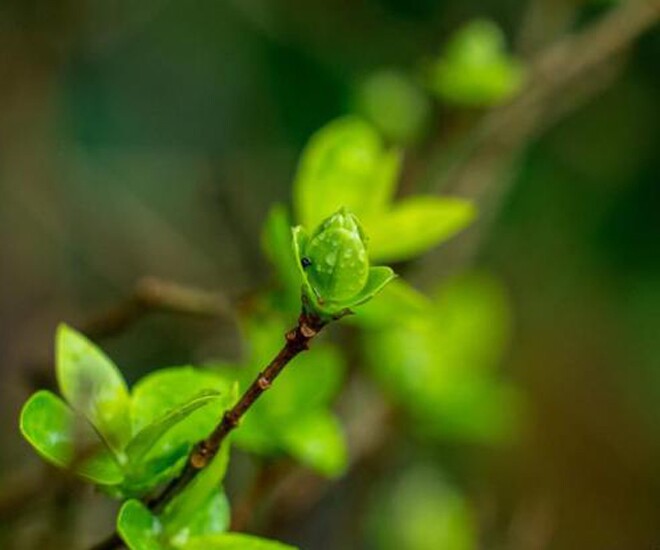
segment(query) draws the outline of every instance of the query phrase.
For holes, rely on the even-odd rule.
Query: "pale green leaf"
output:
[[[72,467],[79,475],[95,483],[106,485],[113,485],[122,482],[123,474],[112,454],[85,418],[77,414],[59,397],[46,390],[41,390],[32,395],[22,409],[20,419],[20,428],[23,435],[42,457],[59,467],[66,468]]]
[[[194,444],[208,435],[218,423],[224,411],[232,405],[236,397],[235,384],[217,373],[192,367],[174,367],[157,371],[138,381],[133,390],[132,399],[132,416],[135,433],[141,433],[155,423],[159,429],[167,428],[160,437],[152,438],[157,432],[145,432],[143,437],[152,439],[153,445],[135,442],[130,452],[137,454],[135,446],[140,445],[140,461],[132,461],[127,480],[127,489],[133,494],[141,494],[158,484],[174,476],[183,467],[186,457]],[[211,392],[215,397],[207,398],[203,394],[210,396]],[[170,423],[177,417],[177,422]]]
[[[209,391],[203,393],[184,404],[169,411],[164,416],[142,429],[129,443],[126,449],[126,454],[129,462],[140,462],[145,456],[155,445],[160,440],[167,435],[170,430],[190,416],[193,412],[219,399],[220,395],[217,392]]]
[[[377,131],[368,122],[356,117],[345,117],[329,123],[314,135],[303,151],[294,184],[294,207],[298,222],[311,230],[341,207],[346,207],[359,217],[376,214],[385,207],[393,195],[400,168],[400,155],[397,151],[386,149]]]
[[[123,376],[111,360],[96,346],[81,334],[64,324],[58,328],[56,340],[56,371],[58,383],[62,394],[72,407],[86,416],[113,449],[119,453],[131,437],[130,416],[129,406],[130,402],[128,391]]]
[[[373,220],[368,224],[370,241],[369,253],[372,261],[398,261],[410,259],[447,240],[470,223],[476,214],[471,203],[461,199],[418,196],[400,202],[390,211]]]
[[[186,432],[190,432],[189,438],[202,438],[212,429],[223,410],[232,404],[233,394],[233,382],[214,372],[189,366],[161,369],[144,377],[133,386],[131,408],[133,432],[137,433],[165,415],[188,403],[205,392],[214,392],[220,397],[203,410],[194,412],[186,423]]]

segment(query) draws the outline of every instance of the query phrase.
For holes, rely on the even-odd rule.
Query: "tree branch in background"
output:
[[[422,278],[464,265],[471,261],[508,192],[513,181],[512,167],[526,144],[559,119],[566,116],[600,92],[622,66],[616,59],[634,40],[657,23],[660,18],[660,0],[629,0],[582,31],[561,38],[538,54],[531,63],[527,87],[512,102],[487,113],[469,139],[463,152],[444,175],[435,181],[435,188],[447,189],[453,193],[474,200],[480,208],[480,219],[460,241],[426,257],[420,264]]]
[[[217,291],[213,292],[186,286],[152,277],[144,277],[137,282],[131,295],[116,306],[89,320],[81,326],[81,331],[91,338],[99,338],[118,334],[132,324],[151,312],[165,312],[203,318],[229,318],[233,317],[232,305],[225,295]]]

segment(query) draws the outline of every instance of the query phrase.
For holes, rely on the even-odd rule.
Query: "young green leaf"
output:
[[[160,521],[139,500],[131,499],[124,503],[119,512],[117,519],[117,531],[130,550],[169,550],[169,545],[161,542],[162,528]]]
[[[133,432],[137,433],[149,425],[175,410],[186,405],[205,392],[215,392],[220,399],[213,400],[209,407],[213,413],[207,410],[194,412],[185,422],[188,439],[195,441],[204,437],[214,427],[219,415],[224,409],[233,404],[234,394],[233,382],[211,371],[188,366],[161,369],[146,376],[136,383],[132,390],[131,411]]]
[[[130,456],[125,485],[128,494],[140,495],[162,482],[172,478],[183,466],[187,455],[194,444],[208,435],[217,423],[224,411],[232,405],[236,397],[234,383],[216,373],[191,367],[174,367],[157,371],[138,381],[133,390],[131,408],[135,437],[128,445],[127,452]]]
[[[140,462],[145,456],[155,445],[163,437],[173,428],[190,416],[193,412],[219,399],[219,394],[216,392],[204,392],[182,405],[167,412],[164,416],[142,429],[129,443],[126,449],[126,454],[129,462]]]
[[[475,210],[471,203],[461,199],[418,196],[400,202],[391,210],[370,225],[370,257],[375,261],[398,261],[410,259],[443,242],[468,225],[475,217]]]
[[[184,550],[296,550],[296,548],[279,542],[248,535],[236,533],[206,536],[194,538],[181,547]]]
[[[378,133],[368,122],[356,117],[346,117],[331,122],[316,133],[302,152],[293,192],[294,207],[297,219],[305,227],[314,228],[343,205],[360,217],[376,214],[391,200],[400,169],[400,155],[396,150],[386,150]]]
[[[97,347],[80,333],[64,324],[58,328],[56,339],[56,374],[61,393],[73,408],[86,416],[108,444],[115,452],[120,453],[131,436],[130,415],[130,401],[126,384],[121,373],[110,359]]]
[[[20,419],[20,429],[23,435],[42,457],[57,466],[64,468],[73,467],[77,474],[95,483],[106,485],[119,484],[123,478],[122,471],[109,450],[85,418],[77,414],[60,398],[49,391],[41,390],[32,395],[22,409]]]

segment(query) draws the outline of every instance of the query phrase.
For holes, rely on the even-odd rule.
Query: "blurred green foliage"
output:
[[[192,446],[208,434],[217,423],[222,413],[236,398],[235,384],[215,374],[190,367],[163,369],[140,380],[129,395],[123,376],[107,356],[83,336],[63,324],[57,332],[56,369],[61,390],[68,402],[47,391],[38,391],[26,403],[21,414],[20,425],[22,433],[42,456],[59,467],[70,467],[89,480],[102,486],[107,492],[120,496],[145,494],[156,485],[174,477],[181,469]],[[117,439],[116,425],[129,429]]]
[[[332,122],[316,133],[303,151],[294,183],[293,200],[297,219],[306,227],[315,227],[323,220],[341,207],[346,207],[360,219],[369,238],[369,257],[374,262],[389,262],[409,259],[448,239],[469,224],[474,217],[474,208],[467,200],[421,195],[394,201],[400,170],[400,154],[394,149],[387,149],[376,129],[364,120],[354,117],[346,117]]]
[[[477,20],[469,23],[454,34],[447,43],[441,56],[433,62],[429,70],[429,86],[433,93],[446,102],[462,106],[477,107],[494,105],[510,98],[519,91],[524,82],[524,69],[522,63],[507,53],[504,34],[494,22],[485,20]]]
[[[506,296],[500,285],[490,277],[482,274],[472,274],[459,277],[438,288],[419,313],[395,316],[389,323],[371,329],[365,336],[364,348],[372,374],[403,409],[412,416],[411,429],[427,438],[453,438],[482,441],[495,441],[512,437],[517,428],[519,397],[513,387],[501,381],[498,369],[509,339],[511,316]]]
[[[384,137],[393,143],[401,145],[409,145],[419,140],[427,128],[431,111],[431,103],[429,98],[421,87],[410,77],[399,71],[387,69],[375,72],[362,80],[357,87],[353,101],[353,109],[377,127]]]
[[[455,550],[472,550],[478,547],[477,540],[476,519],[466,499],[444,481],[437,469],[427,464],[419,464],[403,471],[397,478],[388,480],[375,495],[369,525],[370,535],[378,550],[436,550],[440,549]]]

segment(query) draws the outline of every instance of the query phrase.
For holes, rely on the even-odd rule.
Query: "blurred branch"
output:
[[[97,339],[113,336],[122,332],[149,314],[160,312],[205,319],[233,319],[234,309],[230,300],[221,292],[204,290],[152,277],[145,277],[138,280],[129,296],[116,305],[81,323],[79,329],[90,338]],[[29,361],[25,373],[28,386],[35,388],[51,387],[53,383],[52,364],[51,359]]]
[[[149,313],[154,312],[164,312],[203,318],[214,318],[233,317],[233,311],[230,302],[224,294],[186,286],[152,277],[145,277],[138,281],[133,290],[132,294],[121,303],[89,320],[80,329],[91,338],[107,337],[119,333]]]
[[[631,0],[622,4],[596,22],[580,32],[562,37],[537,55],[530,65],[528,83],[518,97],[511,102],[487,113],[470,138],[464,151],[444,175],[436,180],[436,189],[442,186],[456,194],[473,199],[481,209],[480,221],[457,244],[447,247],[442,252],[429,254],[422,262],[422,271],[436,274],[447,266],[452,269],[470,262],[512,183],[512,167],[520,152],[530,140],[592,98],[612,81],[622,66],[616,59],[634,40],[657,23],[660,18],[660,0]]]

